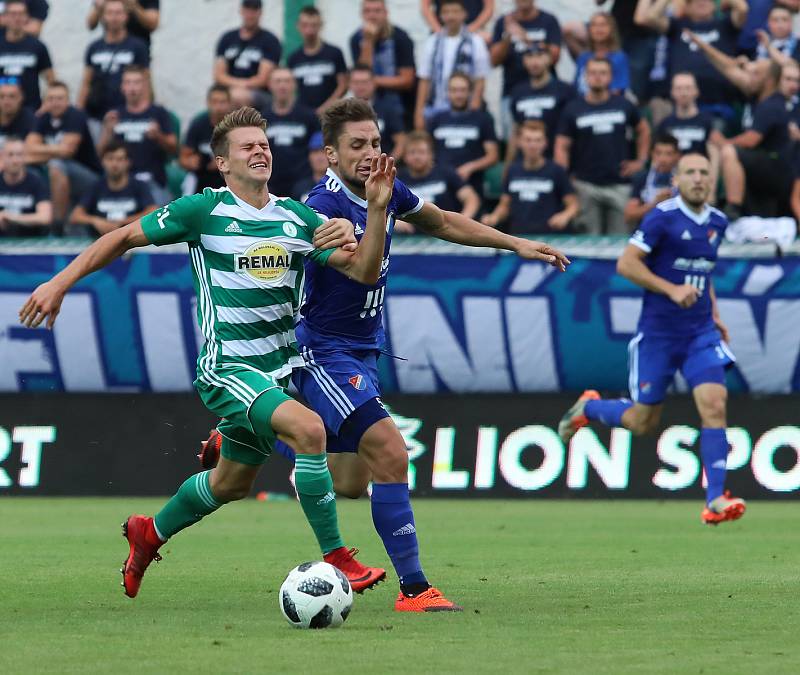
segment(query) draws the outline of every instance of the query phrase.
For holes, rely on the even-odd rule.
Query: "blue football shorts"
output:
[[[379,352],[375,350],[341,351],[326,351],[312,350],[304,347],[300,350],[306,366],[293,371],[292,381],[309,407],[321,416],[327,431],[327,452],[356,452],[362,435],[371,425],[389,415],[380,400],[377,360]]]
[[[703,383],[725,384],[725,370],[735,362],[735,357],[717,329],[715,328],[693,336],[671,336],[638,334],[629,342],[629,387],[632,401],[648,405],[655,405],[662,402],[676,372],[680,370],[691,390]]]

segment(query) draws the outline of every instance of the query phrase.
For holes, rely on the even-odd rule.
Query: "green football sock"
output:
[[[339,532],[335,497],[332,480],[327,464],[326,454],[303,454],[297,453],[295,461],[295,485],[301,505],[307,519],[313,530],[323,554],[327,553],[344,545]]]
[[[211,471],[205,471],[190,477],[181,485],[177,492],[156,515],[154,519],[156,531],[162,539],[166,540],[183,529],[192,525],[219,508],[223,504],[214,498],[210,485],[210,477]]]

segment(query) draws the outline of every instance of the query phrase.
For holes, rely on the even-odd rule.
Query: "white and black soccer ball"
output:
[[[291,570],[280,588],[279,603],[282,614],[291,625],[298,628],[332,628],[341,626],[351,611],[353,600],[353,594],[349,581],[341,571],[326,562],[305,562]]]

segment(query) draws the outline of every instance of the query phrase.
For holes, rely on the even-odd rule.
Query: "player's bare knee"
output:
[[[325,451],[326,439],[326,434],[323,422],[320,417],[314,414],[310,414],[300,421],[292,431],[293,442],[291,443],[296,451],[303,454],[320,454]]]
[[[406,482],[408,474],[408,452],[404,445],[397,443],[389,443],[381,454],[380,459],[373,467],[374,478],[380,482]]]
[[[726,426],[726,396],[721,395],[707,398],[699,408],[702,423],[704,427],[719,428]]]
[[[252,485],[252,481],[236,480],[223,480],[212,484],[211,488],[214,498],[219,502],[226,503],[243,499],[249,495]]]

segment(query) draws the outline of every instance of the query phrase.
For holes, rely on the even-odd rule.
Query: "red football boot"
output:
[[[594,390],[586,390],[582,394],[562,418],[558,426],[558,434],[566,446],[579,429],[589,424],[589,420],[585,417],[584,410],[587,402],[591,400],[596,400],[600,399],[599,393]]]
[[[437,589],[433,587],[430,587],[422,593],[412,596],[407,596],[400,592],[395,603],[395,611],[408,612],[462,612],[463,608],[450,601]]]
[[[324,561],[339,569],[348,579],[354,592],[359,593],[373,587],[386,578],[386,569],[367,567],[356,560],[354,556],[358,553],[358,549],[341,547],[324,555]]]
[[[202,468],[206,470],[213,469],[218,464],[222,440],[222,436],[216,428],[210,431],[209,438],[205,441],[201,441],[201,451],[197,456],[200,461]]]
[[[733,497],[730,492],[726,490],[723,495],[716,498],[705,507],[701,515],[701,519],[704,524],[711,525],[717,525],[723,522],[731,521],[740,519],[744,514],[746,510],[746,504],[744,500],[740,498]]]
[[[157,550],[163,543],[157,534],[154,527],[153,518],[140,515],[131,515],[122,526],[123,536],[128,540],[130,547],[129,555],[120,571],[123,576],[122,585],[127,596],[133,598],[137,595],[141,584],[142,578],[149,564],[154,560],[158,562],[163,560]]]

